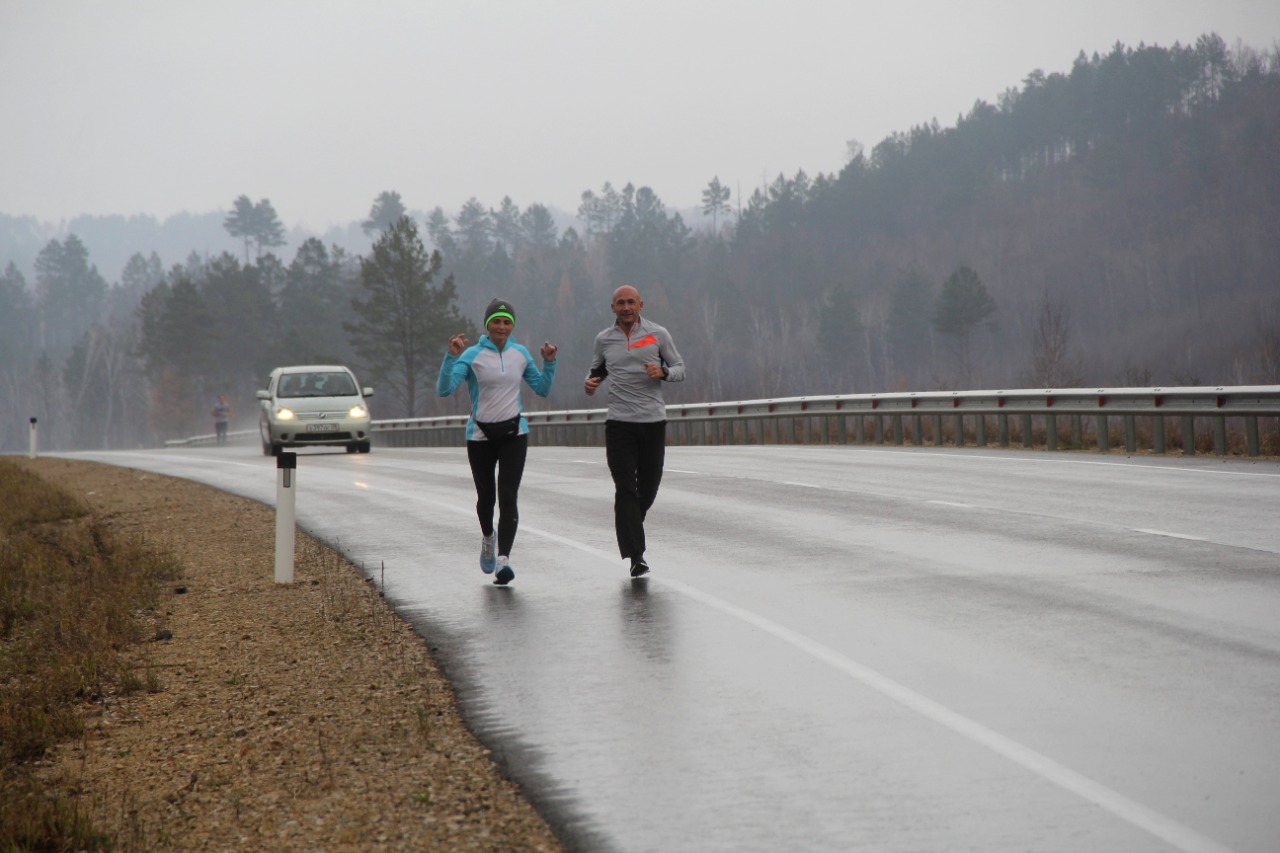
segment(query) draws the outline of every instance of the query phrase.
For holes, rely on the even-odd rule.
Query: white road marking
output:
[[[651,578],[650,583],[657,582],[703,604],[754,626],[842,672],[864,685],[979,745],[983,746],[1065,790],[1091,802],[1186,853],[1228,853],[1229,848],[1089,778],[1018,742],[1006,737],[803,635],[717,597],[674,580]]]
[[[913,456],[932,459],[942,456],[948,460],[967,461],[972,460],[995,461],[1010,463],[1036,464],[1084,465],[1128,468],[1132,470],[1151,470],[1170,471],[1185,474],[1197,474],[1280,478],[1280,472],[1227,470],[1157,464],[1141,464],[1129,462],[1084,459],[1070,456],[1058,458],[1047,456],[1043,458],[1032,458],[1025,456],[1009,456],[978,452],[954,452],[938,453],[936,448],[920,448],[916,450],[832,445],[831,449],[843,452],[878,453]],[[1270,463],[1261,461],[1253,464],[1266,465]],[[961,448],[971,451],[975,448]]]
[[[1199,542],[1210,541],[1206,539],[1207,538],[1152,529],[1132,528],[1134,532],[1177,539],[1192,541],[1201,541]]]
[[[924,501],[925,503],[956,508],[969,509],[976,509],[980,508],[976,505],[964,503],[932,499]]]

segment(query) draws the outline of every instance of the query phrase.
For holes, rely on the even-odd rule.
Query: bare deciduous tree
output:
[[[1062,302],[1046,293],[1036,322],[1035,347],[1032,355],[1034,384],[1038,387],[1048,388],[1063,387],[1068,356],[1068,344],[1070,337],[1070,322],[1066,307]]]

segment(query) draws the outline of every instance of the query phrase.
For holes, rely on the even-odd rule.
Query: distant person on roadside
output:
[[[226,445],[228,425],[232,412],[232,408],[224,394],[219,394],[211,413],[214,422],[217,446]]]
[[[466,447],[477,495],[476,509],[482,533],[480,564],[484,573],[495,573],[495,585],[507,585],[515,576],[509,560],[518,526],[518,493],[528,449],[528,424],[521,414],[520,381],[526,382],[540,397],[547,397],[554,381],[557,347],[545,341],[540,350],[544,365],[540,371],[526,348],[510,339],[517,314],[509,301],[493,299],[483,314],[484,333],[472,347],[463,334],[451,336],[437,382],[437,393],[445,398],[465,381],[470,396],[471,414],[466,426]],[[493,521],[496,501],[500,518],[495,532]]]
[[[612,379],[605,425],[607,462],[615,487],[615,530],[621,557],[630,560],[630,574],[635,579],[648,573],[644,520],[655,500],[664,470],[666,417],[662,383],[683,381],[686,369],[668,330],[640,317],[644,304],[634,286],[621,286],[612,294],[611,309],[617,321],[596,336],[590,369],[584,385],[585,394],[592,396],[606,377]]]

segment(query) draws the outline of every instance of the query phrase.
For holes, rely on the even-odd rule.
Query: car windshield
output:
[[[352,396],[357,394],[356,386],[351,376],[344,372],[310,372],[306,373],[285,374],[280,377],[276,394],[277,398],[323,397]]]

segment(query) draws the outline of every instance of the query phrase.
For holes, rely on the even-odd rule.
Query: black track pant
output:
[[[615,527],[620,554],[624,559],[642,557],[646,549],[644,522],[648,511],[655,501],[662,477],[665,454],[665,421],[642,423],[608,420],[606,424],[606,452],[608,465],[615,487]]]
[[[494,532],[493,519],[495,500],[499,509],[497,555],[510,556],[519,521],[517,498],[528,449],[528,436],[526,434],[496,441],[467,441],[467,453],[477,493],[476,509],[482,532],[486,537]],[[495,467],[497,471],[495,488]]]

